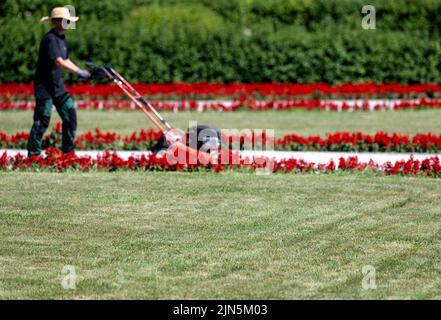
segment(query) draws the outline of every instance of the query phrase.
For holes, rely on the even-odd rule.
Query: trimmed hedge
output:
[[[295,24],[304,26],[309,30],[315,30],[327,23],[348,25],[352,27],[359,27],[362,6],[369,4],[375,6],[377,10],[378,27],[382,29],[402,31],[421,30],[427,31],[433,34],[439,34],[441,25],[441,0],[370,0],[367,4],[366,0],[214,0],[104,0],[100,1],[84,0],[71,0],[67,2],[63,0],[3,0],[0,4],[0,17],[11,17],[32,15],[37,16],[47,15],[53,6],[69,4],[73,5],[82,16],[95,17],[100,19],[121,21],[125,18],[128,12],[139,7],[154,4],[168,5],[177,4],[191,6],[200,4],[205,6],[234,24],[254,24],[263,20],[269,20],[274,24],[291,25]]]
[[[441,0],[374,0],[369,2],[377,7],[377,31],[366,31],[360,27],[362,1],[356,0],[251,0],[185,0],[125,0],[89,1],[72,1],[82,19],[77,24],[77,30],[71,30],[68,35],[71,57],[78,62],[89,60],[116,67],[131,81],[151,83],[178,82],[294,82],[305,83],[326,82],[332,84],[366,81],[412,83],[441,82],[441,39],[439,35]],[[49,28],[38,23],[40,17],[47,14],[52,6],[65,3],[57,0],[5,0],[0,5],[0,82],[30,82],[34,71],[39,42],[42,36]]]

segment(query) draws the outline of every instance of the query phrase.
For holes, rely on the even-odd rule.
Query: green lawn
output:
[[[240,173],[211,174],[206,173],[0,173],[1,188],[0,193],[0,299],[30,298],[144,298],[227,299],[364,298],[441,298],[441,182],[435,179],[367,176],[362,174],[312,175],[280,175],[262,176]],[[61,287],[63,265],[75,265],[78,282],[76,290],[66,290]],[[377,290],[362,290],[362,268],[365,264],[375,266]]]
[[[277,136],[292,133],[307,135],[323,134],[327,132],[346,131],[362,131],[368,133],[372,133],[382,130],[390,132],[399,132],[405,134],[413,134],[417,132],[431,132],[439,133],[441,129],[441,110],[425,110],[421,111],[377,112],[345,112],[341,113],[331,112],[284,111],[250,112],[244,111],[225,113],[215,112],[195,113],[197,112],[163,113],[166,119],[179,128],[186,129],[189,121],[196,121],[201,124],[208,124],[220,128],[255,129],[274,129]],[[78,111],[79,133],[99,127],[104,130],[115,130],[123,134],[130,134],[135,130],[152,127],[150,121],[140,112],[113,112]],[[32,124],[32,112],[0,112],[0,130],[9,133],[14,133],[20,131],[29,131]],[[54,111],[52,119],[52,125],[60,118]]]
[[[441,197],[441,183],[438,179],[391,177],[344,173],[329,175],[283,175],[259,176],[237,172],[221,174],[205,173],[24,173],[2,172],[0,178],[0,299],[33,298],[106,298],[189,299],[226,298],[230,299],[361,298],[441,298]],[[166,119],[184,129],[190,120],[223,128],[274,128],[278,136],[293,132],[306,135],[346,130],[372,133],[381,130],[411,134],[430,131],[439,133],[441,110],[419,111],[335,113],[294,111],[215,113],[165,113]],[[115,130],[123,134],[151,126],[149,122],[140,112],[101,112],[79,111],[79,133],[92,129]],[[33,112],[0,112],[0,131],[11,133],[30,130]],[[61,287],[62,269],[66,264],[75,266],[79,281],[76,290],[66,290]],[[377,272],[377,289],[368,291],[361,289],[364,265],[373,265]],[[54,112],[52,124],[59,118]]]

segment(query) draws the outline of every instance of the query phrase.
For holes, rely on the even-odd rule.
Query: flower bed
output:
[[[363,83],[357,84],[344,84],[337,86],[331,86],[323,83],[309,84],[272,83],[238,84],[194,83],[195,84],[171,83],[169,84],[135,84],[134,86],[141,94],[151,97],[179,97],[184,98],[195,97],[200,98],[227,97],[231,98],[238,97],[316,97],[325,98],[329,97],[336,98],[357,98],[362,97],[368,99],[379,97],[383,98],[412,97],[431,96],[441,95],[441,84],[425,84],[411,85]],[[74,87],[68,87],[69,91],[74,95],[81,97],[117,97],[123,94],[112,84],[98,85],[80,84]],[[33,97],[33,84],[24,84],[8,83],[0,85],[0,97]]]
[[[250,110],[255,111],[300,109],[309,110],[343,111],[390,110],[410,109],[441,108],[441,85],[437,84],[404,85],[363,83],[359,84],[345,84],[337,86],[332,86],[320,83],[314,84],[289,84],[283,83],[261,84],[220,84],[198,83],[190,84],[172,83],[170,84],[139,84],[133,85],[140,93],[150,99],[153,105],[160,110],[175,111],[205,111],[209,110],[222,111]],[[80,84],[67,89],[75,96],[78,110],[135,110],[137,106],[112,84],[96,85]],[[32,84],[11,84],[0,84],[0,110],[33,110],[35,106]]]
[[[423,98],[415,100],[321,100],[314,99],[310,100],[301,99],[295,100],[276,100],[272,99],[266,100],[256,100],[252,98],[242,98],[228,101],[192,100],[170,101],[151,101],[152,105],[162,111],[194,111],[203,112],[208,110],[217,111],[234,111],[243,110],[258,111],[281,110],[306,110],[310,111],[314,110],[329,111],[366,111],[389,110],[416,109],[441,109],[441,99],[429,99]],[[103,100],[91,99],[76,101],[76,108],[82,110],[137,110],[136,104],[129,100]],[[5,100],[0,102],[0,111],[21,110],[33,110],[35,107],[35,102],[31,100]]]
[[[154,155],[135,157],[130,157],[126,160],[118,156],[116,152],[107,151],[95,159],[89,156],[77,157],[74,152],[66,154],[55,148],[51,148],[46,151],[46,157],[38,157],[34,156],[30,158],[24,157],[19,154],[13,157],[9,156],[5,152],[0,157],[0,171],[54,171],[58,172],[71,171],[88,171],[93,170],[109,172],[114,171],[203,171],[220,172],[232,170],[239,170],[253,173],[257,169],[266,168],[268,173],[333,173],[337,171],[360,172],[367,172],[390,175],[441,177],[441,165],[438,157],[427,158],[421,161],[412,159],[405,161],[389,162],[381,166],[372,162],[366,163],[360,163],[356,157],[340,158],[338,163],[331,161],[326,164],[316,164],[294,159],[277,161],[262,159],[257,163],[247,158],[243,159],[232,164],[218,164],[215,160],[206,166],[200,163],[192,165],[184,164],[171,164],[166,156],[158,157]]]
[[[368,152],[401,152],[434,153],[441,152],[441,134],[425,133],[418,133],[412,136],[395,133],[378,132],[372,135],[359,132],[342,132],[328,133],[326,137],[316,136],[303,136],[295,134],[289,134],[279,138],[268,137],[265,132],[261,133],[255,132],[250,133],[244,132],[242,136],[231,134],[227,130],[223,130],[223,141],[228,145],[232,145],[237,142],[236,147],[242,149],[246,146],[263,145],[274,145],[275,150],[296,151],[333,151]],[[136,131],[126,137],[114,132],[104,132],[97,128],[94,132],[91,131],[78,135],[75,141],[78,150],[148,150],[160,139],[161,133],[154,129]],[[23,132],[11,135],[0,132],[0,148],[24,149],[29,135]],[[44,148],[59,146],[61,139],[61,123],[57,123],[49,134],[45,135],[42,142]]]
[[[280,150],[303,151],[343,151],[366,152],[401,152],[436,153],[441,151],[441,134],[437,135],[432,133],[418,133],[413,136],[402,135],[397,133],[389,134],[385,132],[378,132],[373,135],[357,132],[353,133],[345,132],[328,133],[326,137],[314,136],[305,137],[294,134],[289,134],[275,141],[276,149]]]

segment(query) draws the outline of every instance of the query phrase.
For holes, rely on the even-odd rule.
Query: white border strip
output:
[[[316,164],[327,164],[332,160],[337,163],[342,156],[346,160],[347,158],[357,156],[359,162],[367,163],[372,160],[374,162],[379,165],[383,165],[388,162],[394,163],[398,161],[406,161],[412,158],[415,160],[422,160],[433,157],[437,157],[441,158],[441,154],[411,153],[365,153],[343,152],[298,152],[276,151],[242,151],[241,155],[248,158],[257,157],[265,157],[279,161],[285,159],[294,159],[303,160],[307,162],[312,162]],[[116,151],[118,156],[126,160],[131,156],[138,157],[142,155],[148,156],[152,152],[146,151]],[[104,151],[98,150],[93,150],[89,151],[76,151],[76,155],[79,157],[89,156],[93,158],[96,158],[104,153]],[[0,149],[0,156],[6,152],[8,156],[13,157],[20,153],[23,157],[27,156],[27,150],[10,149]]]

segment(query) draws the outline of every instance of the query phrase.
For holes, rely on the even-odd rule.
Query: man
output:
[[[87,80],[90,76],[90,72],[81,69],[69,59],[67,43],[66,38],[64,34],[68,27],[69,23],[77,21],[80,18],[71,16],[68,8],[61,7],[52,9],[51,17],[45,17],[40,20],[43,23],[49,22],[54,26],[43,38],[40,44],[37,68],[34,78],[34,90],[36,102],[36,106],[34,111],[33,124],[27,144],[28,156],[38,155],[42,152],[41,143],[42,137],[49,125],[53,104],[62,119],[62,152],[67,153],[74,149],[74,142],[77,125],[77,117],[74,102],[72,98],[65,88],[62,78],[62,71],[65,71],[76,74],[81,78]]]

